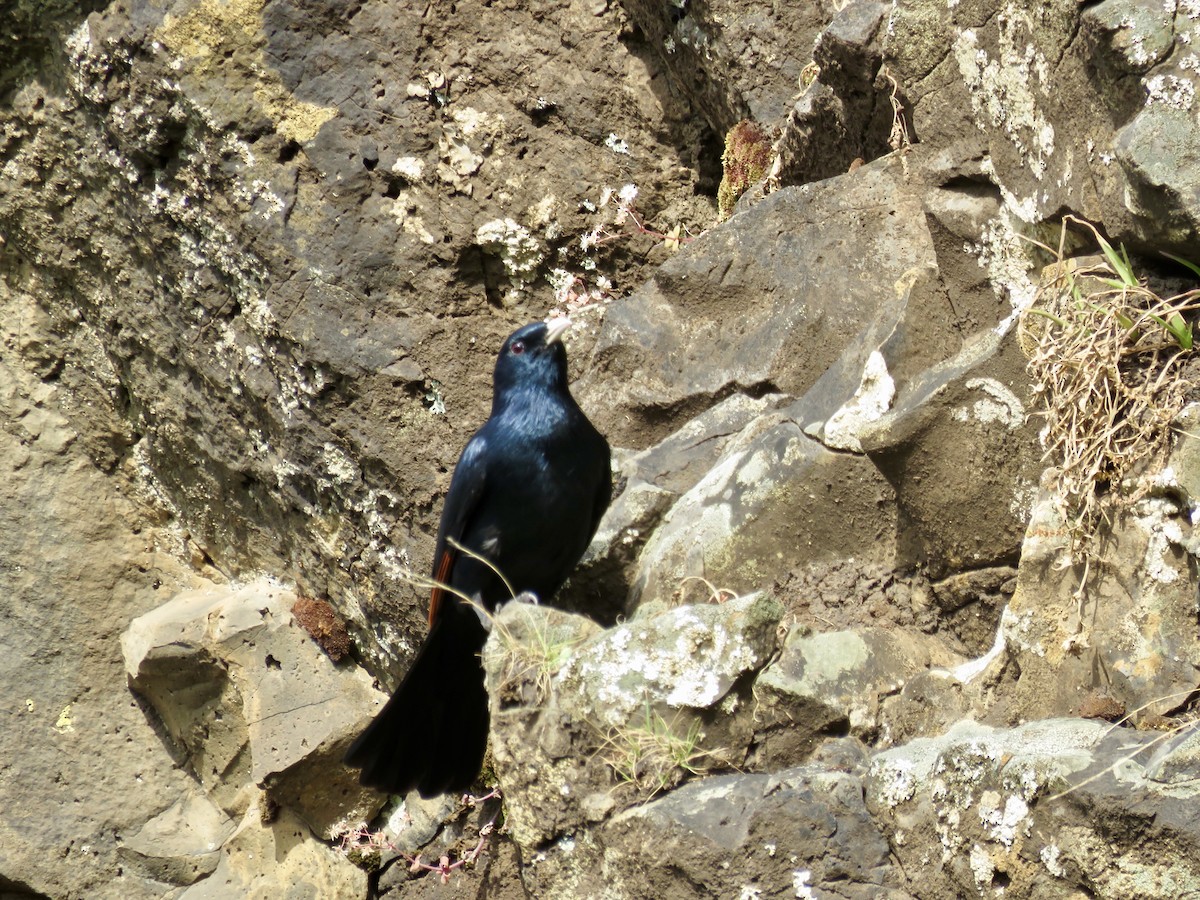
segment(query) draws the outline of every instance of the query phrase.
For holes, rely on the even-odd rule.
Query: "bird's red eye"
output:
[[[519,355],[525,352],[526,347],[523,341],[518,340],[512,343],[510,350],[513,355]]]

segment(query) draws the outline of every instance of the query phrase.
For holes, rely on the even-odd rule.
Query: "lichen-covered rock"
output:
[[[1191,733],[1164,741],[1163,736],[1079,720],[1047,720],[1008,730],[961,722],[942,737],[922,739],[875,756],[866,785],[867,808],[884,829],[910,883],[921,885],[920,896],[933,900],[978,895],[1003,887],[1006,896],[1069,897],[1084,891],[1098,897],[1174,898],[1200,885],[1200,872],[1192,863],[1200,837],[1192,811],[1197,791],[1195,780],[1177,778],[1181,771],[1195,772]]]
[[[501,610],[483,654],[492,713],[492,757],[498,784],[506,799],[506,827],[519,846],[532,847],[607,817],[615,808],[633,801],[639,792],[664,790],[690,773],[734,764],[744,757],[754,738],[752,712],[737,687],[743,676],[762,667],[774,652],[780,609],[775,601],[760,595],[711,604],[646,611],[631,621],[599,633],[592,622],[557,610],[513,603]]]
[[[1031,224],[1067,208],[1091,220],[1102,220],[1111,238],[1187,253],[1197,226],[1192,174],[1197,163],[1194,130],[1196,72],[1186,64],[1189,44],[1200,38],[1200,20],[1186,4],[1162,4],[1141,0],[1110,0],[1082,10],[1071,0],[1016,0],[997,8],[973,2],[947,7],[938,0],[921,0],[892,7],[883,39],[885,63],[911,103],[914,129],[923,142],[952,149],[961,160],[984,153],[990,177],[1005,193],[1010,210]]]
[[[757,670],[774,654],[776,634],[782,609],[776,601],[758,593],[719,603],[688,605],[671,609],[651,610],[611,629],[577,649],[559,670],[556,680],[563,690],[576,695],[580,711],[590,720],[603,725],[623,725],[647,705],[701,709],[717,704],[743,674]]]
[[[1100,558],[1089,564],[1071,557],[1071,535],[1051,492],[1042,492],[1035,503],[1022,552],[1015,593],[1002,618],[1008,652],[1020,670],[1014,701],[1026,716],[1076,715],[1086,697],[1099,687],[1137,717],[1167,714],[1199,685],[1200,652],[1195,633],[1195,601],[1197,589],[1191,510],[1176,486],[1164,486],[1113,517],[1105,531],[1111,536]]]
[[[607,868],[618,874],[611,880],[615,896],[623,898],[664,898],[690,896],[698,883],[708,896],[733,897],[745,896],[833,897],[860,900],[885,896],[905,900],[901,871],[890,861],[886,838],[866,812],[860,776],[812,767],[788,768],[774,775],[730,775],[710,778],[683,786],[667,797],[622,813],[605,826],[601,834]]]
[[[585,823],[601,819],[612,809],[610,774],[597,754],[605,733],[571,706],[571,699],[555,689],[555,677],[574,651],[600,629],[589,619],[550,608],[512,602],[500,610],[483,654],[490,705],[490,746],[495,777],[506,799],[506,826],[518,846],[534,847],[559,834],[572,832]]]

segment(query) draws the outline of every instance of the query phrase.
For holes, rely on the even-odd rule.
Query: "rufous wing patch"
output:
[[[436,583],[431,592],[428,621],[430,628],[432,628],[446,592],[441,585],[447,585],[456,554],[451,548],[446,548],[442,553],[435,570],[434,579]]]

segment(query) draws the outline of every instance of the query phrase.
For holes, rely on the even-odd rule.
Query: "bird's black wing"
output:
[[[612,487],[611,452],[606,441],[601,436],[600,441],[601,452],[596,455],[603,460],[603,470],[597,484],[592,510],[592,520],[589,535],[594,537],[602,518],[612,500]]]
[[[432,628],[447,592],[440,586],[447,585],[460,551],[453,544],[461,542],[469,522],[483,496],[487,480],[487,439],[482,428],[467,444],[459,458],[444,505],[435,548],[432,576],[435,584],[431,592],[429,610],[429,624]]]

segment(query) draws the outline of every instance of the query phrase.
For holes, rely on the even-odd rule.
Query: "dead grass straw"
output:
[[[1147,466],[1164,458],[1170,444],[1171,424],[1196,386],[1182,365],[1192,352],[1192,322],[1200,305],[1200,289],[1162,298],[1137,277],[1123,248],[1118,252],[1090,224],[1069,216],[1064,219],[1058,250],[1041,245],[1058,260],[1047,269],[1036,299],[1022,317],[1018,334],[1046,422],[1043,438],[1048,457],[1058,462],[1057,498],[1071,541],[1072,562],[1085,563],[1098,558],[1097,527],[1115,506],[1129,505],[1145,494],[1146,486],[1132,483]],[[1064,257],[1069,224],[1089,230],[1103,256],[1087,263]]]

